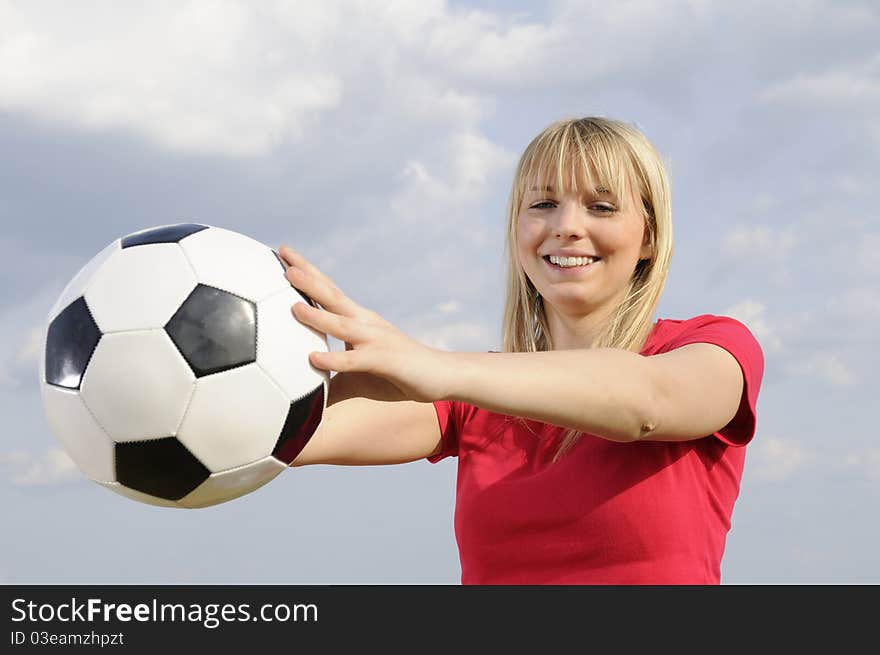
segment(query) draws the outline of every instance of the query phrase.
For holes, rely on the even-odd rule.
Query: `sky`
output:
[[[592,115],[621,119],[643,130],[667,163],[673,194],[674,256],[657,318],[685,318],[710,312],[745,322],[764,348],[765,368],[756,425],[722,563],[724,584],[879,583],[880,448],[872,408],[878,396],[880,293],[880,193],[876,185],[880,148],[880,9],[874,2],[791,1],[457,2],[82,2],[0,2],[0,408],[6,423],[0,444],[0,583],[459,584],[460,569],[453,528],[456,459],[375,467],[314,466],[290,469],[250,495],[202,510],[172,510],[129,501],[84,478],[50,432],[41,407],[37,370],[46,315],[67,282],[93,256],[121,235],[156,225],[193,221],[233,229],[274,247],[289,244],[329,275],[345,293],[425,344],[453,351],[486,351],[500,346],[506,201],[517,158],[534,135],[556,119]]]

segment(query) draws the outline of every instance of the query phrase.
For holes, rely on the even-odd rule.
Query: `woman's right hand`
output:
[[[327,401],[328,406],[345,399],[358,397],[381,401],[399,401],[406,400],[405,395],[396,386],[384,379],[364,372],[333,373],[330,380],[329,395]],[[289,271],[293,267],[298,267],[307,272],[312,280],[312,284],[317,283],[336,295],[344,305],[348,299],[338,287],[326,275],[304,258],[285,246],[281,246],[277,252],[287,268],[286,276],[292,287],[297,288],[294,282],[297,278]],[[319,333],[327,340],[327,334],[310,325],[310,329]],[[346,350],[352,350],[354,346],[349,342],[344,342]],[[305,290],[297,289],[303,294],[308,295]],[[313,299],[312,302],[323,307]],[[357,306],[352,301],[351,306]]]
[[[338,373],[330,378],[326,409],[315,433],[291,465],[300,466],[311,464],[380,465],[411,462],[439,452],[441,445],[437,416],[432,404],[412,401],[395,385],[386,379],[367,372],[353,371]],[[327,309],[347,314],[369,312],[348,299],[331,280],[306,260],[286,247],[281,247],[279,254],[288,267],[287,276],[292,285],[297,278],[290,267],[297,267],[309,274],[311,289],[300,290],[309,297],[318,296],[330,305]],[[353,350],[352,343],[345,343],[346,350]],[[367,318],[374,320],[381,318],[376,315]]]

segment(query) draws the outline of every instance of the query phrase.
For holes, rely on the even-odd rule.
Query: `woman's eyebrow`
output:
[[[531,193],[537,191],[555,193],[555,188],[551,185],[547,185],[545,186],[534,186],[528,189]],[[614,197],[613,193],[605,187],[599,186],[593,190],[595,194],[600,195],[606,195]]]

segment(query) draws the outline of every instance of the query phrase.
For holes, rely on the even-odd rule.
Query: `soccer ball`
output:
[[[149,504],[185,508],[205,507],[232,500],[263,486],[288,467],[316,431],[326,406],[329,376],[308,363],[309,351],[328,351],[327,337],[296,320],[289,308],[299,300],[315,303],[288,283],[283,262],[271,248],[240,233],[201,224],[178,224],[151,228],[117,239],[94,257],[71,280],[49,313],[44,334],[44,356],[40,358],[40,387],[48,427],[86,477],[126,497]]]

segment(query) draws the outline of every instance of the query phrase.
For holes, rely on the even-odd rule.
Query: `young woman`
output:
[[[292,464],[388,464],[458,456],[455,527],[464,584],[719,584],[720,564],[743,469],[745,446],[755,433],[757,398],[763,373],[763,354],[758,342],[742,322],[706,313],[687,319],[652,319],[667,276],[672,250],[670,192],[662,160],[642,133],[628,124],[599,117],[559,121],[542,131],[525,149],[515,173],[508,210],[508,275],[501,353],[447,352],[427,347],[406,336],[376,313],[357,305],[303,256],[282,246],[289,282],[320,305],[297,304],[291,309],[300,322],[345,342],[345,351],[310,354],[312,366],[339,373],[331,379],[328,407],[318,429]]]

